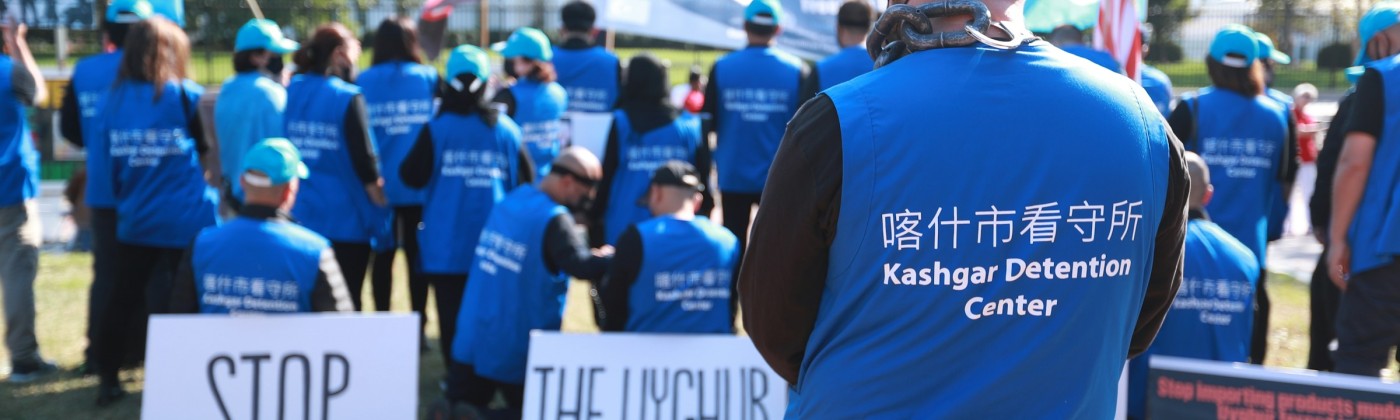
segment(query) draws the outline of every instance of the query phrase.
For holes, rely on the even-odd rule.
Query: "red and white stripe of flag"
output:
[[[1140,24],[1136,0],[1100,0],[1100,5],[1097,24],[1093,33],[1093,46],[1112,55],[1122,66],[1126,75],[1134,80],[1140,81],[1140,70],[1142,66],[1142,57]]]

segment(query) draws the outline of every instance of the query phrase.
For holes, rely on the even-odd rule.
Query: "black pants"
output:
[[[394,207],[393,235],[397,238],[398,246],[403,249],[407,259],[410,300],[411,310],[420,314],[420,335],[426,323],[426,307],[429,283],[420,273],[419,250],[417,238],[418,227],[422,218],[422,206],[417,206]],[[374,254],[371,278],[373,297],[376,311],[389,311],[392,298],[392,288],[393,262],[397,249]]]
[[[93,263],[93,280],[90,287],[87,336],[89,344],[85,356],[90,368],[95,368],[96,358],[94,351],[98,336],[103,329],[103,322],[107,319],[104,315],[113,297],[116,282],[115,271],[116,252],[119,245],[116,238],[117,224],[116,210],[109,208],[91,208],[92,249]]]
[[[445,365],[452,365],[452,346],[457,326],[457,322],[465,289],[467,278],[467,274],[423,274],[427,281],[432,287],[434,296],[436,300],[436,306],[440,340],[439,347]],[[426,313],[421,317],[426,319]]]
[[[517,384],[509,384],[497,381],[477,375],[473,366],[460,363],[452,362],[448,370],[447,388],[445,396],[450,402],[465,402],[475,406],[483,411],[492,400],[497,391],[502,393],[508,406],[506,411],[510,418],[519,419],[522,415],[524,392],[524,386]]]
[[[1327,254],[1325,248],[1312,274],[1310,288],[1310,329],[1309,333],[1310,343],[1307,365],[1308,369],[1323,371],[1332,371],[1334,367],[1329,347],[1331,342],[1336,338],[1336,328],[1337,316],[1341,295],[1341,291],[1331,280],[1326,261]]]
[[[143,359],[148,314],[169,313],[173,279],[184,250],[120,243],[115,253],[115,282],[112,295],[103,313],[107,319],[100,324],[101,328],[95,343],[99,377],[103,384],[116,384],[118,380],[117,374],[124,361]],[[136,318],[140,322],[129,322]]]
[[[721,192],[723,218],[724,226],[738,238],[738,250],[742,260],[748,239],[748,233],[750,228],[753,206],[759,204],[761,193],[755,194]],[[730,308],[731,322],[737,314],[738,306],[738,298],[730,299]],[[730,296],[737,296],[737,281],[730,281]],[[736,263],[735,273],[738,273],[739,268]]]
[[[349,243],[332,241],[332,248],[344,277],[356,311],[360,311],[362,307],[361,297],[365,280],[365,276],[370,262],[371,248],[368,243]]]
[[[1268,346],[1267,336],[1268,337],[1270,314],[1270,302],[1266,287],[1266,281],[1268,277],[1268,270],[1262,268],[1255,291],[1254,317],[1251,336],[1250,357],[1250,363],[1263,366]]]
[[[1391,349],[1400,344],[1400,261],[1392,261],[1384,266],[1353,274],[1343,295],[1337,316],[1337,329],[1338,349],[1333,355],[1335,372],[1376,377],[1385,366]]]

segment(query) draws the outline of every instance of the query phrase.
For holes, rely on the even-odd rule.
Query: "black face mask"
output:
[[[592,197],[586,196],[582,197],[572,205],[565,206],[572,212],[580,212],[578,213],[586,212],[591,209],[594,204],[595,199]]]
[[[279,75],[283,72],[285,65],[284,60],[281,54],[272,54],[265,68],[268,73],[275,75]]]

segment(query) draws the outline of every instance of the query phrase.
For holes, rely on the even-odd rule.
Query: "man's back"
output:
[[[614,108],[619,92],[619,62],[617,57],[601,47],[594,47],[579,49],[571,49],[556,47],[552,61],[558,74],[558,82],[568,93],[568,110],[578,112],[606,112]]]
[[[258,141],[268,138],[284,137],[283,113],[286,105],[286,91],[281,85],[257,72],[244,72],[225,81],[216,100],[214,122],[218,140],[222,175],[235,185],[234,189],[238,190],[236,178],[242,167],[243,154]]]
[[[203,231],[195,241],[191,261],[201,313],[252,312],[256,313],[309,312],[312,308],[312,290],[317,282],[323,253],[329,250],[329,243],[325,238],[289,221],[250,218],[245,216]]]
[[[1132,81],[1086,65],[1040,41],[1009,51],[972,47],[919,52],[827,91],[840,119],[842,167],[841,204],[815,326],[808,342],[789,415],[843,418],[875,415],[933,417],[999,416],[1110,417],[1117,382],[1153,268],[1154,243],[1168,189],[1169,134],[1147,96]],[[998,104],[1015,104],[999,114]]]
[[[751,46],[720,58],[715,65],[715,72],[710,82],[717,87],[718,97],[706,99],[716,103],[719,113],[715,116],[718,134],[716,150],[719,186],[722,191],[740,193],[754,193],[762,191],[768,170],[783,134],[784,126],[800,106],[801,86],[804,76],[803,63],[795,57],[772,48]]]

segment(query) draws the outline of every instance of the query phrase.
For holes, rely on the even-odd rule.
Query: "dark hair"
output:
[[[1265,82],[1262,68],[1256,59],[1248,68],[1239,68],[1226,66],[1213,58],[1208,56],[1206,60],[1207,71],[1213,86],[1223,89],[1237,92],[1246,96],[1256,96],[1262,94],[1265,88]]]
[[[596,19],[596,12],[593,6],[586,2],[582,1],[572,1],[561,8],[561,19],[565,30],[575,32],[585,32],[593,29]]]
[[[110,42],[118,48],[123,48],[125,39],[129,31],[131,24],[129,23],[119,23],[107,21],[104,21],[103,26],[104,33],[106,34],[109,42]]]
[[[334,54],[342,48],[347,48],[350,42],[355,39],[348,29],[339,23],[328,23],[317,28],[313,33],[308,42],[304,43],[300,49],[293,54],[293,62],[297,67],[297,74],[309,74],[332,75],[349,81],[350,69],[333,67],[331,61]]]
[[[652,54],[644,52],[633,57],[628,63],[625,83],[618,99],[618,108],[649,108],[672,109],[673,107],[669,100],[669,75],[664,63]]]
[[[689,83],[696,83],[700,82],[703,76],[701,67],[697,65],[692,65],[689,70],[688,79]]]
[[[534,67],[529,74],[523,75],[515,75],[518,77],[526,77],[536,82],[543,83],[548,83],[557,81],[557,73],[552,63],[548,61],[540,61],[524,57],[518,57],[529,61]]]
[[[743,27],[745,32],[753,35],[762,36],[772,36],[776,34],[778,26],[776,25],[769,25],[757,24],[745,21]],[[760,13],[755,16],[763,16],[772,17],[772,15],[765,13]]]
[[[475,91],[471,90],[471,85],[477,81],[476,75],[467,73],[456,76],[455,81],[462,87],[460,91],[446,83],[442,88],[442,100],[439,113],[450,112],[462,115],[470,115],[477,114],[488,127],[494,127],[498,119],[498,110],[487,102],[486,93],[488,84],[483,81]]]
[[[418,38],[416,26],[413,21],[405,17],[400,16],[383,20],[374,34],[372,64],[379,64],[391,61],[407,61],[422,64],[424,60],[418,45]]]
[[[869,31],[873,18],[873,9],[866,1],[856,0],[849,0],[841,5],[838,10],[837,17],[838,26],[848,29],[861,31],[862,32]]]
[[[190,48],[187,36],[177,25],[163,18],[152,18],[133,24],[128,37],[132,41],[124,52],[117,76],[118,83],[128,80],[151,82],[154,86],[154,97],[159,100],[165,82],[179,82],[187,77]]]
[[[256,48],[235,53],[232,60],[234,69],[236,73],[242,73],[261,70],[260,67],[252,62],[252,56],[263,53],[267,51],[266,49]]]

